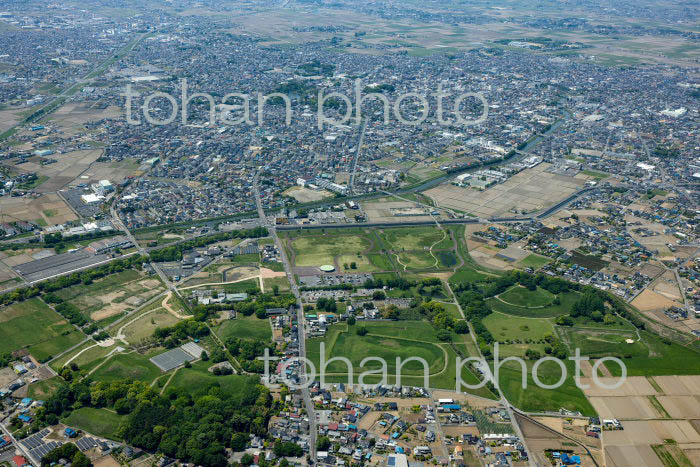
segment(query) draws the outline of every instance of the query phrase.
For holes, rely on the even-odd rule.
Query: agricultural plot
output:
[[[44,361],[78,343],[85,338],[84,334],[77,330],[57,313],[37,298],[35,298],[0,309],[0,353],[7,353],[26,348],[38,361]]]
[[[23,221],[34,222],[40,225],[49,225],[60,224],[78,219],[77,217],[68,205],[55,193],[50,194],[45,194],[36,198],[22,197],[10,197],[8,196],[0,197],[0,222],[8,222]]]

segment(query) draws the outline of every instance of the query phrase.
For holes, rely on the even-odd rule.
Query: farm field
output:
[[[37,360],[44,361],[66,349],[78,343],[85,338],[84,334],[76,329],[37,297],[29,300],[0,309],[0,353],[7,353],[26,348]]]

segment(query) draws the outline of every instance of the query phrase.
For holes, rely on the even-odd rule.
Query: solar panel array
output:
[[[90,449],[98,446],[98,443],[96,439],[89,437],[85,437],[76,441],[75,443],[80,450],[84,452]]]
[[[31,436],[21,441],[22,444],[28,449],[33,449],[44,444],[43,438],[49,434],[52,430],[46,428],[38,432]]]
[[[151,358],[150,361],[160,368],[164,373],[184,364],[187,361],[191,361],[195,359],[192,355],[180,348],[176,348]]]
[[[55,440],[48,443],[44,443],[33,449],[29,451],[30,456],[35,459],[41,459],[45,456],[51,451],[61,446],[63,444]]]

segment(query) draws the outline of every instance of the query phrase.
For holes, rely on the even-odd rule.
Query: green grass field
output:
[[[334,259],[339,257],[338,261],[341,266],[345,262],[357,261],[358,254],[362,255],[371,248],[372,244],[369,238],[362,234],[335,233],[321,235],[306,235],[294,238],[291,242],[292,247],[296,256],[295,266],[320,266],[326,264],[334,264]],[[370,264],[369,260],[366,260],[366,264]]]
[[[164,350],[160,350],[150,355],[146,356],[135,353],[115,355],[108,360],[92,374],[92,379],[96,381],[103,381],[110,382],[117,381],[129,378],[150,383],[157,377],[161,375],[161,371],[148,359],[152,356],[162,352]]]
[[[627,369],[628,376],[681,375],[700,375],[700,352],[669,341],[665,341],[660,337],[645,331],[640,331],[643,342],[649,350],[648,356],[634,356],[623,360]],[[620,367],[613,363],[606,363],[606,366],[614,376],[618,376],[622,373]]]
[[[641,357],[645,358],[649,356],[649,348],[644,340],[637,342],[637,334],[633,331],[611,330],[610,331],[594,329],[589,330],[573,329],[563,327],[559,330],[566,338],[570,345],[572,351],[578,347],[581,351],[581,355],[592,357],[617,356],[621,358],[626,357]],[[631,344],[626,343],[627,338],[635,342]]]
[[[69,416],[62,421],[70,427],[77,428],[94,435],[110,439],[119,440],[116,434],[121,423],[125,417],[107,409],[101,409],[86,407],[82,407],[71,412]]]
[[[443,232],[436,227],[411,227],[409,228],[399,228],[385,229],[380,234],[381,238],[386,242],[391,250],[398,251],[425,250],[435,244],[434,249],[443,249],[452,247],[452,241],[449,235],[445,238]]]
[[[507,303],[494,297],[488,299],[487,304],[495,311],[516,316],[536,318],[546,318],[559,316],[569,314],[572,306],[578,299],[580,295],[576,292],[566,292],[568,293],[559,294],[560,304],[547,306],[539,308],[533,308]]]
[[[507,362],[502,365],[499,372],[500,387],[509,402],[519,409],[530,412],[557,411],[561,408],[578,411],[587,416],[595,415],[595,411],[581,390],[576,387],[573,377],[574,373],[574,361],[564,361],[567,369],[567,377],[562,386],[552,390],[544,389],[536,385],[532,377],[532,362],[527,362],[527,386],[523,389],[521,366],[516,362]],[[542,383],[550,385],[557,383],[561,376],[561,368],[555,362],[544,362],[538,369],[538,377]]]
[[[212,362],[204,362],[200,361],[192,364],[192,368],[181,368],[177,370],[166,390],[172,388],[183,389],[192,394],[208,394],[209,388],[218,386],[222,392],[236,399],[240,399],[249,398],[250,394],[253,394],[255,386],[259,384],[259,377],[252,375],[238,375],[216,376],[206,369],[212,365]]]
[[[54,375],[54,377],[31,384],[28,387],[28,396],[36,400],[45,400],[58,389],[67,384],[59,377]]]
[[[533,270],[537,270],[549,263],[553,260],[536,254],[531,254],[523,259],[518,263],[520,267],[525,268],[532,268]]]
[[[0,309],[0,353],[11,352],[25,348],[38,360],[44,361],[80,342],[85,336],[39,299],[35,298]]]
[[[550,305],[556,296],[543,289],[539,288],[533,291],[532,291],[522,286],[517,285],[512,287],[498,297],[502,301],[512,305],[531,308],[542,307]]]
[[[376,357],[384,359],[387,365],[388,383],[395,384],[396,358],[408,359],[415,356],[423,358],[428,362],[430,386],[436,388],[454,389],[456,382],[456,361],[458,354],[463,358],[470,354],[467,350],[463,340],[466,336],[452,335],[453,343],[445,343],[437,340],[437,330],[426,321],[411,321],[383,322],[364,322],[351,326],[340,324],[331,326],[324,338],[309,339],[307,343],[307,356],[320,371],[320,342],[326,343],[326,361],[334,357],[346,357],[353,363],[355,381],[363,372],[381,369],[380,362],[369,362],[360,367],[361,360],[367,357]],[[417,362],[410,362],[405,364],[402,370],[402,384],[423,386],[423,366]],[[347,366],[339,362],[333,362],[327,366],[326,381],[337,382],[347,381]],[[472,385],[477,384],[480,380],[465,366],[462,372],[463,381]],[[484,397],[496,397],[484,388],[468,391]],[[379,382],[379,377],[366,377],[363,382],[373,384]],[[359,327],[367,327],[368,335],[358,336],[356,331]]]
[[[231,337],[235,337],[243,339],[264,340],[270,340],[272,337],[271,325],[267,319],[259,319],[254,316],[247,317],[239,314],[235,319],[225,321],[216,329],[216,333],[224,342]]]
[[[554,330],[552,325],[548,320],[542,319],[534,319],[511,316],[495,311],[482,320],[483,323],[493,335],[496,340],[501,341],[519,339],[523,341],[528,339],[537,341],[543,339],[546,334],[553,334]]]

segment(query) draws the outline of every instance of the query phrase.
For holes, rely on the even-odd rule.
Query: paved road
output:
[[[298,316],[298,334],[300,353],[300,357],[306,358],[305,333],[305,320],[301,298],[297,283],[284,247],[277,233],[274,221],[270,221],[265,214],[259,189],[259,180],[260,170],[255,175],[253,182],[253,188],[258,212],[262,225],[268,229],[279,251],[287,277],[290,283],[291,290],[297,300]],[[316,458],[316,438],[317,434],[316,417],[308,386],[305,385],[301,392],[303,397],[305,406],[309,419],[310,428],[309,451],[311,459],[315,464]],[[300,374],[302,381],[306,371],[305,365],[302,363]]]
[[[362,122],[361,127],[359,133],[359,137],[357,146],[355,151],[355,155],[348,183],[349,192],[353,194],[356,175],[357,167],[360,158],[367,125],[367,119],[365,118]]]
[[[22,455],[29,461],[34,465],[41,465],[41,460],[31,457],[25,447],[18,442],[12,434],[10,430],[6,428],[5,423],[5,418],[0,423],[0,428],[4,434],[8,436],[14,445],[16,449],[20,451],[21,455]]]

